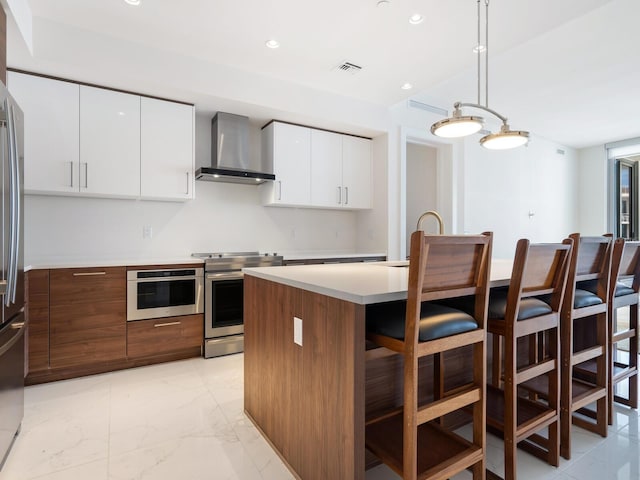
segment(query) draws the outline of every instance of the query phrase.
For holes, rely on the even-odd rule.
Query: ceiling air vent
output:
[[[357,65],[350,62],[344,61],[346,62],[343,62],[335,68],[336,70],[349,73],[353,75],[357,73],[362,70],[362,67]]]

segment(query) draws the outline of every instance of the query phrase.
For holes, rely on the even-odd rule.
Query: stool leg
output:
[[[635,374],[629,378],[629,407],[636,409],[638,406],[638,370],[637,372],[638,364],[638,318],[639,304],[630,305],[630,323],[629,328],[635,332],[635,335],[629,339],[629,367],[635,369]]]
[[[486,352],[485,341],[473,345],[473,357],[474,363],[473,374],[474,384],[482,389],[482,398],[473,405],[473,443],[483,449],[482,459],[474,464],[472,468],[473,480],[485,480],[486,476],[486,383],[487,379],[486,370]]]
[[[502,369],[502,336],[496,334],[492,334],[492,376],[491,380],[493,387],[500,388]]]
[[[614,372],[615,374],[614,364],[616,344],[612,341],[617,329],[617,309],[613,308],[612,301],[609,305],[608,330],[608,347],[607,358],[608,380],[607,392],[608,414],[608,425],[613,425],[613,408],[615,384],[614,383]]]
[[[606,312],[596,316],[597,326],[597,331],[596,336],[598,345],[602,345],[605,350],[601,356],[597,358],[596,362],[597,366],[596,384],[607,391],[609,383],[608,378],[609,366],[608,362],[609,358],[608,353],[608,316]],[[596,420],[597,426],[597,433],[604,437],[607,436],[609,401],[607,394],[596,402],[597,408]]]
[[[417,413],[418,397],[417,393],[418,371],[418,361],[417,356],[405,355],[404,360],[404,402],[403,455],[403,474],[402,476],[404,480],[417,480]]]
[[[569,312],[568,317],[561,320],[561,366],[560,413],[560,453],[563,458],[570,460],[571,456],[571,435],[572,413],[571,407],[572,391],[572,369],[571,365],[573,350],[573,320]]]

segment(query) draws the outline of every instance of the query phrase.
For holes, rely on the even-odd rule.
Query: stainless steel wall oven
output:
[[[152,270],[128,270],[127,275],[127,321],[195,314],[203,312],[204,296],[203,288],[204,278],[204,268],[193,268],[162,269]]]
[[[205,341],[204,354],[206,358],[235,353],[242,352],[244,347],[243,300],[243,277],[242,268],[282,265],[282,256],[266,254],[261,255],[257,252],[240,252],[236,253],[205,253],[193,254],[194,257],[203,258],[205,262]]]

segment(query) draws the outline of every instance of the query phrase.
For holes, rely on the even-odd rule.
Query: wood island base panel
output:
[[[297,477],[307,480],[363,480],[365,468],[364,441],[364,357],[365,353],[364,306],[245,275],[245,358],[245,410]],[[302,346],[294,342],[294,317],[302,319]]]

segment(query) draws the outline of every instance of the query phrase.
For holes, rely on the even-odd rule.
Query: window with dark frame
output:
[[[638,166],[640,159],[640,155],[616,158],[616,236],[628,240],[638,240]]]

